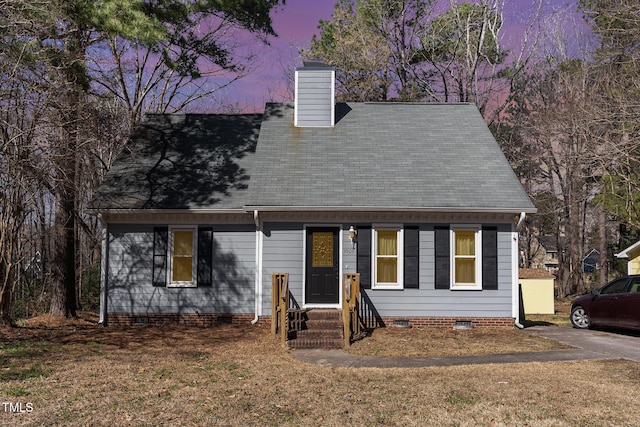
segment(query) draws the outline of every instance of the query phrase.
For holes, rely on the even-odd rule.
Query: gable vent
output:
[[[304,66],[296,68],[295,73],[295,98],[294,125],[298,127],[332,127],[335,123],[335,69],[317,61],[304,62]]]

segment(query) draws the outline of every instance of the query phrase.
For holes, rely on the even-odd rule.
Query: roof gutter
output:
[[[167,214],[175,214],[192,213],[209,214],[224,213],[228,214],[247,213],[248,211],[243,208],[215,209],[207,208],[160,209],[136,209],[106,208],[104,209],[93,209],[91,210],[103,215],[108,214],[133,214],[137,213],[154,214],[158,214],[162,213]]]
[[[251,214],[256,211],[269,212],[282,212],[280,211],[295,212],[311,211],[316,212],[333,212],[337,211],[348,212],[421,212],[448,213],[483,213],[520,214],[520,220],[518,226],[524,218],[524,214],[537,212],[536,207],[526,208],[518,207],[501,209],[480,207],[405,207],[399,206],[391,207],[369,206],[278,206],[250,206],[248,205],[241,208],[219,209],[212,208],[156,209],[122,209],[118,208],[112,209],[91,209],[92,211],[105,216],[112,214],[116,215],[141,213],[150,214],[182,214],[186,213],[207,214],[232,214],[247,213]]]
[[[399,207],[361,206],[245,206],[247,212],[258,209],[263,212],[282,212],[280,211],[295,212],[309,211],[318,212],[333,212],[337,211],[346,212],[421,212],[448,213],[483,213],[520,214],[523,220],[524,214],[537,212],[537,208],[515,208],[507,209],[485,208],[472,207],[468,208],[462,207],[455,208],[451,207]]]

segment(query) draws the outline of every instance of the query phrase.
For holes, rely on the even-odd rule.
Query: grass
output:
[[[352,345],[347,351],[354,354],[367,356],[372,355],[384,357],[396,357],[400,356],[419,357],[436,357],[516,353],[528,351],[541,351],[565,349],[567,347],[557,342],[534,337],[514,328],[456,330],[445,328],[406,329],[390,327],[374,330],[371,336]]]
[[[312,366],[299,361],[265,327],[224,325],[207,328],[134,326],[126,328],[103,328],[87,322],[75,321],[66,326],[29,323],[24,327],[0,332],[0,373],[0,401],[33,405],[31,413],[9,413],[0,409],[0,425],[137,426],[179,425],[184,426],[318,426],[428,425],[451,426],[640,426],[640,409],[635,402],[640,383],[640,365],[626,361],[579,361],[421,368],[347,368]],[[450,331],[388,328],[377,332],[354,350],[366,354],[440,354],[483,351],[498,352],[508,343],[525,352],[559,345],[514,329],[477,333],[473,331]],[[376,341],[368,350],[363,343]]]
[[[553,325],[567,327],[571,327],[570,314],[571,299],[565,298],[560,300],[556,300],[555,307],[555,313],[546,315],[526,315],[524,322],[525,326],[538,325]]]

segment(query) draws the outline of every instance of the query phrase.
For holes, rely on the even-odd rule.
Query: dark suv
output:
[[[579,297],[573,301],[570,316],[573,326],[577,328],[589,328],[595,326],[604,326],[620,328],[636,329],[640,330],[640,275],[633,275],[613,280],[601,288],[590,293]]]

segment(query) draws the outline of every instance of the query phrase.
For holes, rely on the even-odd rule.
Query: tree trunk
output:
[[[0,262],[0,278],[3,280],[0,283],[0,327],[5,326],[12,326],[13,324],[10,314],[11,304],[11,284],[9,278],[9,272],[7,267],[4,262]]]
[[[74,234],[75,222],[75,196],[71,179],[59,184],[62,188],[56,196],[56,212],[54,226],[54,250],[52,270],[52,282],[53,286],[50,312],[51,316],[76,317],[75,266],[75,238]],[[75,170],[75,165],[71,169]]]
[[[585,291],[583,276],[584,228],[584,205],[581,200],[583,193],[583,185],[577,174],[573,174],[569,177],[570,189],[569,218],[568,219],[567,250],[569,254],[569,275],[567,283],[567,290],[570,295]]]
[[[54,237],[55,235],[52,275],[53,286],[50,312],[51,316],[77,317],[76,270],[76,240],[75,236],[77,217],[77,159],[82,94],[88,85],[83,67],[85,54],[81,40],[68,40],[66,53],[71,60],[64,71],[65,87],[66,92],[62,96],[62,111],[60,111],[62,122],[60,133],[60,156],[57,162],[57,169],[56,214],[54,222]]]
[[[603,203],[601,203],[599,207],[599,247],[598,249],[600,253],[599,260],[599,284],[602,285],[608,282],[608,272],[609,266],[607,258],[608,250],[608,246],[606,228],[606,213],[604,209]]]

